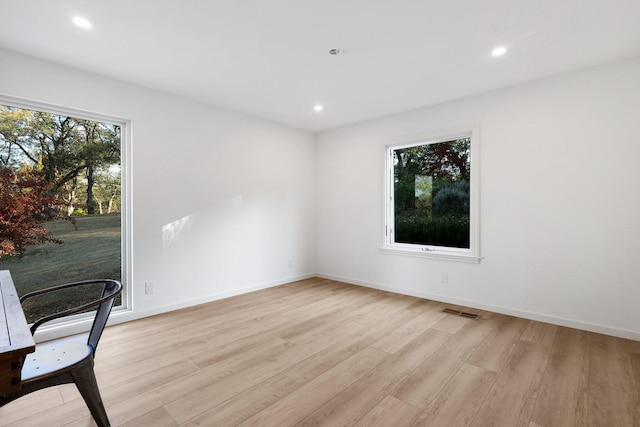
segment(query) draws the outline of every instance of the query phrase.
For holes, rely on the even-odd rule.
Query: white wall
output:
[[[133,192],[132,221],[134,314],[125,315],[121,320],[154,313],[307,277],[315,273],[315,205],[314,136],[310,133],[157,92],[118,82],[6,51],[0,50],[0,94],[23,98],[130,119],[132,124]],[[155,284],[155,294],[144,295],[144,285],[148,280]]]
[[[638,134],[640,119],[640,58],[450,102],[320,134],[317,141],[317,266],[319,275],[355,283],[480,308],[633,338],[640,339],[640,141]],[[384,254],[379,251],[382,242],[383,210],[383,148],[385,140],[469,123],[479,123],[481,148],[480,171],[481,249],[482,261],[478,265]],[[449,273],[449,284],[440,284],[440,273]]]

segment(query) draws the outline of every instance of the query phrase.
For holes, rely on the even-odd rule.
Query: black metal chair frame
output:
[[[65,310],[40,318],[31,327],[32,336],[41,325],[52,320],[83,312],[93,308],[97,307],[93,323],[88,336],[86,354],[82,353],[81,359],[69,364],[64,364],[46,369],[36,375],[24,377],[25,371],[28,367],[30,360],[38,355],[38,349],[40,345],[36,345],[36,352],[28,355],[22,371],[23,377],[21,384],[21,390],[0,397],[0,407],[29,393],[49,387],[70,383],[74,383],[85,401],[95,421],[99,427],[106,427],[110,425],[98,387],[93,368],[96,349],[112,308],[116,296],[122,292],[122,286],[120,282],[108,279],[93,279],[56,286],[26,294],[19,299],[21,303],[33,297],[71,288],[104,283],[101,298],[80,306]],[[54,341],[62,353],[65,348],[65,338]]]

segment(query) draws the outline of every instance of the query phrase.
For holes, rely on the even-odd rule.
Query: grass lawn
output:
[[[29,247],[21,258],[10,258],[0,261],[0,269],[10,271],[17,290],[20,295],[36,290],[60,284],[89,279],[110,279],[121,280],[121,242],[120,213],[105,215],[91,215],[76,217],[76,225],[64,220],[59,220],[46,224],[50,234],[64,242],[60,244],[47,243]],[[67,302],[75,298],[69,295]]]

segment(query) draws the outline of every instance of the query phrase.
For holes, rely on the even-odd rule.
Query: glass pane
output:
[[[470,245],[470,137],[454,140],[432,143],[393,150],[394,175],[393,180],[394,195],[395,243],[404,243],[469,249]]]
[[[55,285],[89,279],[109,279],[122,280],[121,255],[121,129],[118,125],[45,112],[0,105],[0,171],[5,179],[0,181],[5,199],[0,207],[0,221],[5,221],[0,230],[0,270],[10,270],[19,295]],[[9,214],[10,205],[20,212],[21,217]],[[34,310],[24,310],[28,316],[37,316]],[[68,299],[77,298],[70,292]],[[50,300],[49,304],[64,305]],[[121,305],[119,296],[116,305]]]

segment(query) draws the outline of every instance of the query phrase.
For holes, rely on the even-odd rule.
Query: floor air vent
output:
[[[445,308],[442,312],[459,316],[473,319],[477,319],[479,316],[478,314],[474,314],[457,310],[449,308]]]

